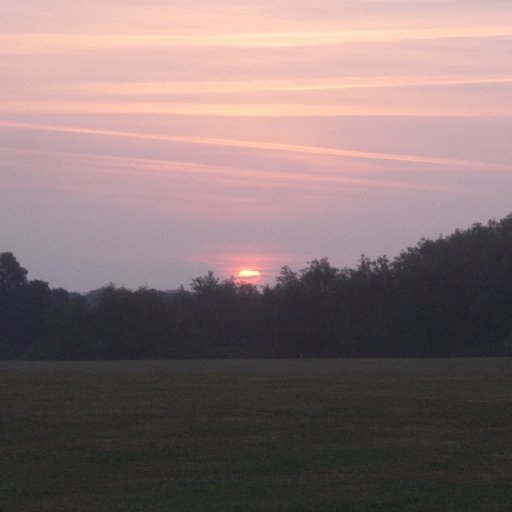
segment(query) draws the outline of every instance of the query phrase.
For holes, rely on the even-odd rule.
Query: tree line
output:
[[[434,357],[457,356],[512,356],[512,214],[501,220],[473,226],[436,239],[421,239],[416,246],[406,249],[393,259],[383,256],[373,260],[362,255],[355,268],[334,268],[326,258],[311,261],[299,272],[283,266],[274,286],[259,287],[231,279],[220,280],[211,272],[192,281],[190,288],[167,292],[143,287],[135,290],[109,285],[86,294],[71,293],[63,289],[53,289],[44,281],[27,279],[27,272],[10,252],[0,253],[0,359],[164,359],[187,358],[338,357]]]

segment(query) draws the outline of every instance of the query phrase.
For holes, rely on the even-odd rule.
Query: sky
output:
[[[2,0],[0,7],[0,252],[12,251],[32,279],[43,279],[52,286],[83,292],[113,283],[119,286],[173,289],[212,269],[219,278],[229,278],[245,268],[261,271],[260,283],[272,283],[284,264],[298,270],[315,258],[327,257],[335,267],[355,267],[360,255],[393,257],[423,237],[433,238],[479,222],[501,218],[512,212],[512,5],[509,0],[249,0]]]

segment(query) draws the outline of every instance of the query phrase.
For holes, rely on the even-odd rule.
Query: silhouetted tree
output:
[[[275,286],[258,287],[231,279],[220,280],[211,272],[192,281],[190,290],[180,289],[170,293],[142,287],[135,291],[110,285],[83,296],[60,289],[51,289],[45,281],[27,279],[27,272],[10,252],[0,253],[0,358],[111,359],[254,357],[376,357],[478,355],[512,355],[512,215],[501,220],[473,226],[433,240],[423,239],[391,260],[384,256],[373,260],[363,255],[354,268],[336,269],[327,258],[311,260],[305,268],[296,272],[285,265],[277,277]]]
[[[27,284],[27,270],[20,266],[14,255],[10,252],[0,253],[0,289],[10,289],[19,287],[23,285]]]

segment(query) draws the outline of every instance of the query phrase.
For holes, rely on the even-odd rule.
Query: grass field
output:
[[[512,359],[443,359],[434,360],[320,360],[121,362],[0,362],[0,512],[78,512],[183,511],[368,512],[375,511],[510,512],[512,508]]]

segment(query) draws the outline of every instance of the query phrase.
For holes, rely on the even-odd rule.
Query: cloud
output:
[[[461,76],[405,76],[351,76],[338,78],[283,80],[227,80],[209,81],[197,80],[193,81],[153,82],[118,82],[79,84],[73,87],[65,86],[61,88],[64,93],[84,94],[88,93],[106,95],[146,95],[150,94],[167,95],[186,95],[210,93],[243,93],[273,91],[293,92],[298,91],[312,91],[411,87],[434,87],[443,86],[505,84],[512,83],[512,77],[508,76],[467,77]]]
[[[188,47],[263,48],[304,47],[327,46],[360,43],[382,43],[406,41],[439,40],[469,38],[476,39],[506,37],[512,37],[512,26],[474,26],[462,27],[458,26],[425,28],[322,31],[240,33],[164,34],[139,34],[135,33],[121,34],[25,33],[0,33],[0,54],[15,55],[25,55],[63,54],[79,52],[102,51],[114,49],[128,48]]]

